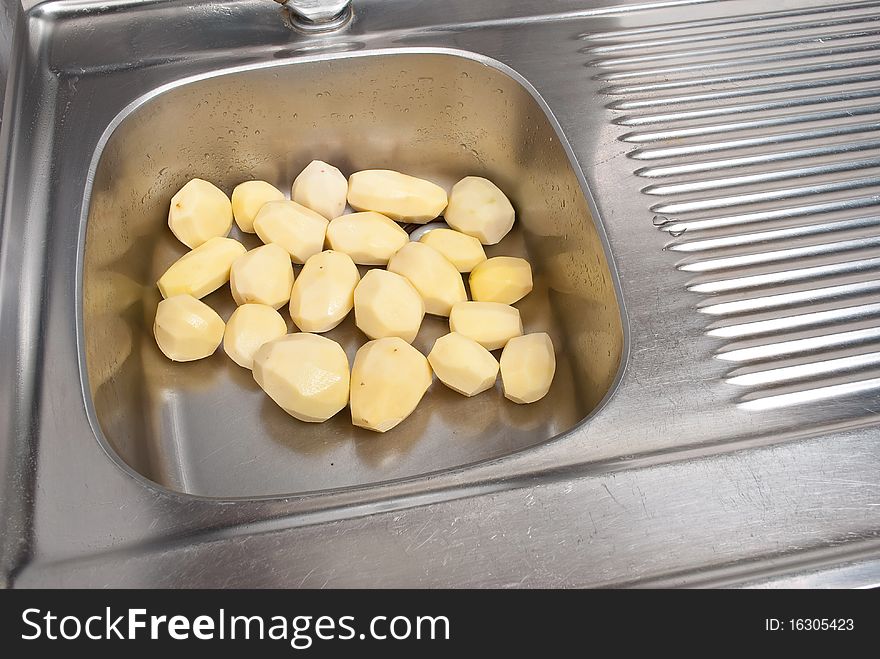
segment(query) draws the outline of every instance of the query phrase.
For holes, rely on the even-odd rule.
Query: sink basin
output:
[[[131,467],[162,486],[187,493],[219,497],[270,496],[338,488],[425,474],[501,456],[551,439],[586,419],[610,390],[621,364],[624,335],[612,274],[581,175],[562,134],[532,86],[499,63],[461,53],[396,51],[340,56],[218,72],[146,94],[118,116],[96,153],[85,239],[83,293],[84,346],[95,416],[108,445]],[[173,364],[160,353],[152,336],[152,323],[159,297],[154,281],[186,250],[166,228],[170,197],[191,177],[204,177],[229,192],[242,180],[264,179],[287,191],[294,176],[312,159],[323,159],[348,172],[372,168],[396,169],[438,182],[448,188],[465,175],[487,176],[507,192],[517,210],[517,228],[487,254],[527,256],[535,271],[535,290],[519,304],[526,331],[549,331],[557,348],[559,368],[549,395],[536,404],[520,406],[504,399],[501,387],[474,398],[461,397],[437,382],[409,420],[382,436],[352,426],[347,410],[324,424],[305,424],[290,418],[260,391],[249,371],[238,367],[219,350],[212,358],[189,364]],[[342,325],[326,334],[344,345],[350,360],[365,340],[350,315]],[[448,329],[448,319],[428,316],[414,345],[425,354]],[[226,319],[236,307],[226,286],[205,299]],[[249,249],[260,244],[256,236],[237,233]]]

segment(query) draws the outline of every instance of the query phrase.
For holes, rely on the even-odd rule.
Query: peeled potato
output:
[[[470,274],[469,282],[472,298],[477,301],[496,302],[507,304],[512,304],[521,299],[533,289],[532,271],[529,263],[525,259],[514,257],[501,256],[488,259],[477,266]]]
[[[354,291],[360,280],[360,276],[354,263],[348,255],[341,252],[327,250],[309,258],[292,288],[289,307],[291,317],[298,328],[304,332],[325,332],[337,326],[352,309],[354,301]]]
[[[488,179],[470,176],[463,179],[453,186],[444,216],[447,223],[454,229],[477,238],[485,245],[497,244],[512,228],[514,221],[514,210],[510,202],[503,192]]]
[[[450,330],[464,335],[474,340],[488,350],[494,350],[504,347],[510,339],[522,334],[522,324],[519,310],[511,306],[499,303],[466,301],[455,304],[452,309],[450,316]]]
[[[376,339],[394,336],[401,338],[408,343],[412,343],[419,331],[425,312],[424,302],[418,292],[407,279],[395,273],[384,270],[375,269],[369,271],[361,280],[354,291],[354,308],[356,323],[359,329],[372,339]]]
[[[265,343],[257,351],[253,360],[253,375],[255,380],[274,402],[292,416],[306,422],[324,422],[338,412],[348,403],[350,377],[347,357],[339,344],[325,337],[306,333],[294,333]]]
[[[331,221],[327,229],[327,240],[331,248],[348,254],[357,265],[385,265],[393,254],[395,253],[409,241],[409,235],[396,223],[380,213],[372,212],[358,212],[337,217]]]
[[[458,271],[464,273],[470,272],[479,264],[487,259],[482,245],[478,239],[463,233],[454,230],[438,228],[425,233],[418,241],[433,247],[455,266]]]
[[[393,255],[387,266],[388,270],[403,276],[409,280],[424,299],[426,313],[442,316],[448,316],[453,305],[467,299],[462,277],[454,265],[433,248],[419,242],[409,242]]]
[[[181,362],[193,361],[207,357],[214,353],[223,338],[224,330],[224,323],[221,317],[207,305],[189,294],[171,296],[158,304],[154,325],[154,335],[161,351],[171,360]]]
[[[230,275],[230,287],[235,302],[240,305],[250,303],[267,305],[275,309],[282,307],[289,301],[291,290],[294,280],[293,268],[288,253],[274,242],[254,249],[237,258],[232,265]]]
[[[427,358],[433,370],[444,384],[457,392],[469,397],[492,388],[497,378],[499,367],[498,362],[490,352],[474,340],[459,333],[454,332],[438,338]]]
[[[243,304],[234,311],[227,324],[223,340],[223,347],[228,356],[238,365],[249,369],[253,367],[254,355],[263,344],[286,335],[287,331],[286,323],[280,314],[272,307],[262,304]]]
[[[232,209],[235,221],[241,231],[248,233],[256,233],[253,226],[255,217],[264,204],[273,201],[284,200],[284,194],[268,182],[257,180],[243,182],[235,187],[232,194]]]
[[[344,175],[336,168],[322,161],[314,160],[297,176],[292,185],[290,199],[320,214],[327,219],[331,220],[343,214],[345,207],[348,188],[348,183]]]
[[[265,244],[274,243],[285,249],[294,263],[302,264],[311,256],[320,252],[323,248],[328,220],[318,213],[292,201],[283,200],[268,202],[261,207],[254,221],[254,230]]]
[[[447,195],[444,189],[431,182],[390,170],[365,170],[352,174],[348,183],[348,202],[357,211],[375,211],[397,221],[423,224],[439,216],[447,205]]]
[[[505,397],[516,403],[523,404],[531,403],[541,399],[548,393],[555,373],[556,363],[553,345],[549,335],[545,333],[534,333],[513,338],[506,345],[501,356],[500,365]]]
[[[234,261],[246,252],[245,247],[236,240],[220,237],[212,238],[183,256],[170,266],[157,282],[158,287],[164,298],[182,294],[189,294],[196,298],[202,298],[229,281],[231,267]]]
[[[368,342],[357,351],[351,372],[351,407],[352,423],[357,426],[378,432],[386,432],[399,424],[413,412],[432,382],[432,371],[427,359],[417,350],[400,338],[389,337]]]
[[[229,199],[224,192],[209,182],[196,178],[189,181],[172,197],[168,217],[168,224],[174,235],[183,243],[192,249],[201,245],[211,238],[227,236],[232,226],[233,216],[232,206]]]

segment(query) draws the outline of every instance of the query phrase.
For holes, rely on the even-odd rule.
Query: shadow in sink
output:
[[[556,437],[586,419],[608,392],[621,366],[624,336],[613,276],[577,172],[550,118],[525,84],[489,61],[452,52],[367,53],[260,66],[183,82],[144,99],[121,117],[99,155],[91,191],[83,264],[83,327],[88,386],[98,424],[111,449],[134,470],[164,487],[191,494],[220,497],[272,496],[354,486],[422,475],[508,454]],[[449,186],[465,175],[485,175],[505,190],[517,209],[517,228],[488,254],[527,255],[535,270],[535,290],[520,304],[526,331],[548,330],[555,342],[559,367],[550,395],[535,405],[518,406],[504,399],[500,387],[471,399],[458,396],[436,381],[415,413],[396,429],[380,436],[351,427],[347,409],[325,424],[302,424],[275,407],[221,349],[208,359],[188,364],[172,364],[158,350],[152,336],[152,322],[159,296],[154,281],[186,249],[171,236],[166,224],[169,199],[184,182],[196,176],[213,181],[228,192],[243,179],[264,178],[286,191],[296,174],[313,158],[330,161],[347,173],[366,168],[393,168]],[[341,342],[351,359],[363,340],[350,318],[327,335]],[[425,353],[448,328],[445,320],[428,317],[414,345]],[[235,305],[225,287],[205,300],[227,320]],[[252,247],[256,237],[232,234]]]

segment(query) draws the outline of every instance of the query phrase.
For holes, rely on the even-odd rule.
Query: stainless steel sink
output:
[[[399,49],[306,59],[295,63],[273,61],[174,83],[173,88],[147,94],[117,117],[99,148],[86,227],[82,310],[88,383],[100,432],[126,464],[162,486],[192,494],[222,497],[279,495],[347,487],[430,473],[505,455],[561,435],[589,415],[607,394],[619,369],[624,341],[621,317],[603,243],[584,194],[578,169],[536,93],[498,63],[462,52]],[[437,181],[449,188],[464,175],[486,175],[506,190],[518,209],[519,226],[489,253],[528,256],[535,267],[536,288],[520,306],[526,331],[549,331],[558,347],[560,367],[549,396],[525,408],[505,400],[501,389],[467,400],[438,383],[408,421],[382,437],[353,427],[344,413],[323,424],[297,423],[263,395],[251,376],[219,351],[210,360],[176,366],[159,352],[151,332],[158,300],[157,279],[186,249],[166,230],[168,200],[184,182],[199,175],[230,191],[239,182],[252,178],[267,180],[286,190],[297,173],[314,158],[329,160],[348,172],[371,168],[394,168]],[[364,339],[351,317],[327,335],[344,345],[351,361]],[[447,319],[429,316],[414,345],[427,355],[436,339],[449,331]],[[206,300],[226,318],[236,307],[226,286]],[[258,238],[235,232],[249,247],[259,244]]]
[[[402,0],[355,0],[353,18],[333,32],[302,31],[274,2],[83,1],[17,2],[3,121],[3,196],[0,253],[0,460],[4,580],[10,586],[343,586],[868,585],[880,582],[880,434],[877,415],[880,386],[880,231],[878,2],[786,1],[771,9],[755,0],[595,1],[455,0],[428,4]],[[267,405],[246,374],[218,356],[201,364],[173,367],[159,357],[149,335],[156,276],[179,250],[162,226],[169,195],[189,176],[200,174],[228,187],[252,175],[283,185],[314,155],[347,169],[389,165],[448,182],[468,171],[496,178],[517,204],[521,227],[498,252],[528,253],[538,269],[538,288],[523,308],[528,324],[551,325],[563,365],[550,398],[531,409],[508,405],[495,393],[465,403],[435,386],[422,409],[398,433],[366,437],[339,421],[308,430]],[[442,327],[432,322],[420,340],[422,350]],[[335,334],[351,349],[351,327]],[[229,300],[218,294],[211,301],[228,312]]]

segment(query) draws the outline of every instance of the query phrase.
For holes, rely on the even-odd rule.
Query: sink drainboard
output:
[[[615,123],[628,129],[620,138],[648,197],[655,226],[670,237],[665,248],[679,259],[675,268],[691,276],[686,289],[701,296],[697,309],[706,317],[706,334],[724,341],[714,356],[730,365],[724,380],[742,389],[737,403],[746,410],[767,410],[880,390],[880,215],[880,57],[877,40],[880,33],[875,3],[855,3],[581,35],[596,75],[604,84]]]

